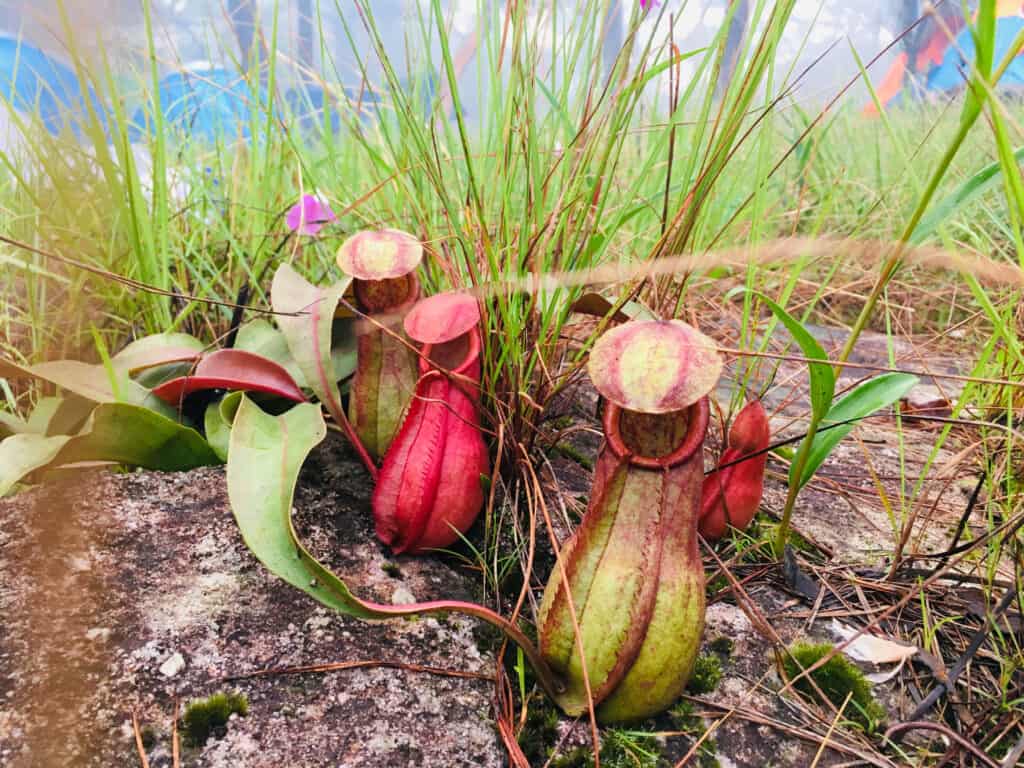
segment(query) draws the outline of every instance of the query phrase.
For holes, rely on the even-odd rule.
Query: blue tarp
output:
[[[159,85],[160,106],[166,121],[172,131],[193,137],[200,137],[212,142],[220,138],[227,140],[250,137],[250,121],[256,109],[258,118],[264,114],[265,96],[254,94],[243,76],[224,69],[175,72],[162,79]],[[134,127],[145,133],[152,133],[151,115],[143,108],[138,108],[133,119]]]
[[[79,137],[86,115],[86,106],[78,79],[72,69],[24,41],[8,36],[0,36],[0,96],[22,113],[37,114],[48,131],[55,136],[66,128]],[[94,94],[89,90],[89,98],[101,121],[105,122],[105,116]]]
[[[969,28],[962,31],[947,49],[941,64],[930,72],[927,79],[927,90],[942,91],[949,91],[964,87],[969,76],[975,55],[975,44]],[[997,19],[994,61],[996,65],[1002,61],[1009,51],[1011,45],[1024,26],[1024,18],[1017,16],[1009,16]],[[1011,62],[999,82],[1000,87],[1024,87],[1024,56],[1017,55]]]

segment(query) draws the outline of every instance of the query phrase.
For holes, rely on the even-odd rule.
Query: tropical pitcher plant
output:
[[[329,606],[366,620],[430,612],[460,612],[489,621],[522,647],[542,686],[566,713],[577,716],[593,704],[600,722],[641,720],[670,706],[684,689],[699,648],[704,620],[704,574],[698,548],[699,530],[714,538],[749,521],[759,504],[768,426],[759,402],[747,406],[735,420],[719,468],[704,477],[703,450],[709,419],[709,397],[723,364],[712,340],[681,320],[628,322],[605,333],[593,346],[587,370],[603,400],[605,441],[596,465],[588,509],[578,529],[563,546],[541,602],[536,645],[517,626],[482,605],[446,600],[395,606],[362,601],[304,548],[290,522],[291,498],[302,461],[326,433],[321,408],[306,402],[275,418],[244,397],[233,420],[227,477],[233,509],[249,548],[275,573]],[[378,322],[358,342],[358,362],[347,409],[355,428],[349,438],[368,443],[361,453],[381,457],[372,502],[377,537],[396,554],[418,554],[451,545],[470,528],[481,511],[491,464],[480,421],[480,309],[476,298],[456,291],[421,299],[415,271],[423,253],[411,235],[390,230],[354,236],[339,251],[339,264],[353,278],[357,309]],[[282,444],[282,471],[255,475],[243,466],[264,460],[277,441]],[[318,366],[330,375],[331,354],[320,354]],[[321,332],[290,333],[289,345]],[[307,322],[328,322],[332,313],[320,311]],[[753,451],[757,460],[738,462]],[[338,302],[340,287],[328,296]]]
[[[566,543],[546,588],[539,616],[540,652],[566,683],[566,691],[556,698],[567,714],[579,715],[588,709],[587,682],[599,722],[638,720],[666,709],[683,692],[699,648],[704,618],[704,578],[697,531],[703,476],[703,446],[709,419],[708,394],[718,379],[723,364],[711,340],[681,321],[630,322],[608,332],[595,344],[589,360],[589,375],[604,400],[604,444],[596,464],[588,509],[578,529]]]

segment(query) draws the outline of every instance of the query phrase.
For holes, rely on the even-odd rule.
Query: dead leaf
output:
[[[873,683],[881,683],[893,678],[900,670],[905,662],[920,651],[916,646],[907,645],[863,632],[842,649],[845,654],[852,659],[877,665],[896,664],[895,668],[883,673],[873,673],[865,676]],[[843,641],[847,641],[856,636],[859,630],[841,623],[833,618],[831,628],[832,632]]]

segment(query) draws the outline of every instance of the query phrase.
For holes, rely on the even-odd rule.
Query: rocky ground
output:
[[[232,720],[223,736],[184,751],[183,765],[199,767],[364,766],[501,766],[504,758],[491,718],[492,682],[376,667],[324,674],[226,681],[222,678],[266,669],[321,662],[384,660],[487,674],[493,672],[494,656],[477,648],[473,621],[456,617],[367,624],[332,614],[266,573],[245,549],[230,513],[222,469],[208,469],[185,474],[106,474],[25,493],[0,504],[0,764],[14,768],[138,765],[130,723],[133,710],[145,728],[152,768],[170,765],[171,724],[175,698],[183,702],[221,691],[239,691],[248,698],[250,713]],[[428,558],[390,562],[367,523],[368,486],[354,463],[328,448],[316,455],[296,502],[307,541],[362,592],[379,600],[403,602],[432,595],[472,597],[473,578]]]
[[[98,472],[70,475],[0,502],[0,763],[15,768],[139,765],[130,719],[137,714],[152,767],[171,766],[171,723],[175,704],[225,691],[247,696],[249,715],[234,717],[204,745],[186,745],[180,763],[191,768],[260,768],[340,766],[502,766],[508,759],[494,724],[494,652],[473,620],[453,616],[367,624],[333,614],[265,572],[244,547],[230,512],[221,468],[180,474]],[[667,717],[657,723],[667,765],[684,758],[706,726],[715,727],[703,752],[728,768],[810,765],[820,742],[807,734],[807,709],[776,693],[780,683],[769,638],[758,624],[763,618],[785,643],[803,637],[832,640],[827,619],[779,577],[752,581],[743,607],[722,589],[709,608],[704,652],[719,657],[724,675],[713,691],[693,703],[698,729]],[[296,501],[298,529],[316,555],[345,577],[356,592],[379,601],[409,602],[415,599],[479,597],[479,577],[457,563],[432,557],[392,559],[372,535],[367,477],[336,439],[316,451],[303,473]],[[840,448],[802,499],[796,514],[797,529],[829,550],[836,562],[883,563],[893,535],[884,511],[862,501],[880,483],[893,490],[899,474],[896,433],[880,421]],[[578,430],[568,450],[554,450],[543,481],[550,492],[570,501],[584,496],[599,437]],[[963,509],[966,479],[953,471],[911,537],[930,529],[939,540]],[[388,662],[437,668],[432,672],[369,665],[335,672],[242,677],[261,670],[342,661]],[[839,747],[823,750],[818,766],[856,762],[860,742],[839,739]],[[555,730],[565,746],[587,743],[587,724],[565,721]],[[782,505],[783,468],[773,467],[765,506],[776,513]],[[912,469],[923,463],[933,438],[926,432],[906,453]],[[572,416],[585,423],[594,393],[583,391],[572,396]],[[895,717],[910,706],[882,685],[877,692]],[[790,430],[784,396],[776,389],[777,431]],[[864,469],[867,445],[875,477]],[[537,563],[544,568],[544,546],[540,546]]]

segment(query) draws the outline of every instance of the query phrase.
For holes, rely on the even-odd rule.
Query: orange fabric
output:
[[[937,29],[932,35],[925,46],[919,51],[915,59],[915,70],[918,72],[926,72],[930,66],[938,66],[942,61],[949,44],[945,31],[941,29]]]
[[[889,70],[876,90],[878,99],[883,106],[888,104],[899,92],[902,88],[909,58],[907,52],[901,52],[893,62]],[[863,108],[863,115],[872,117],[877,116],[879,113],[874,101],[872,100]]]

